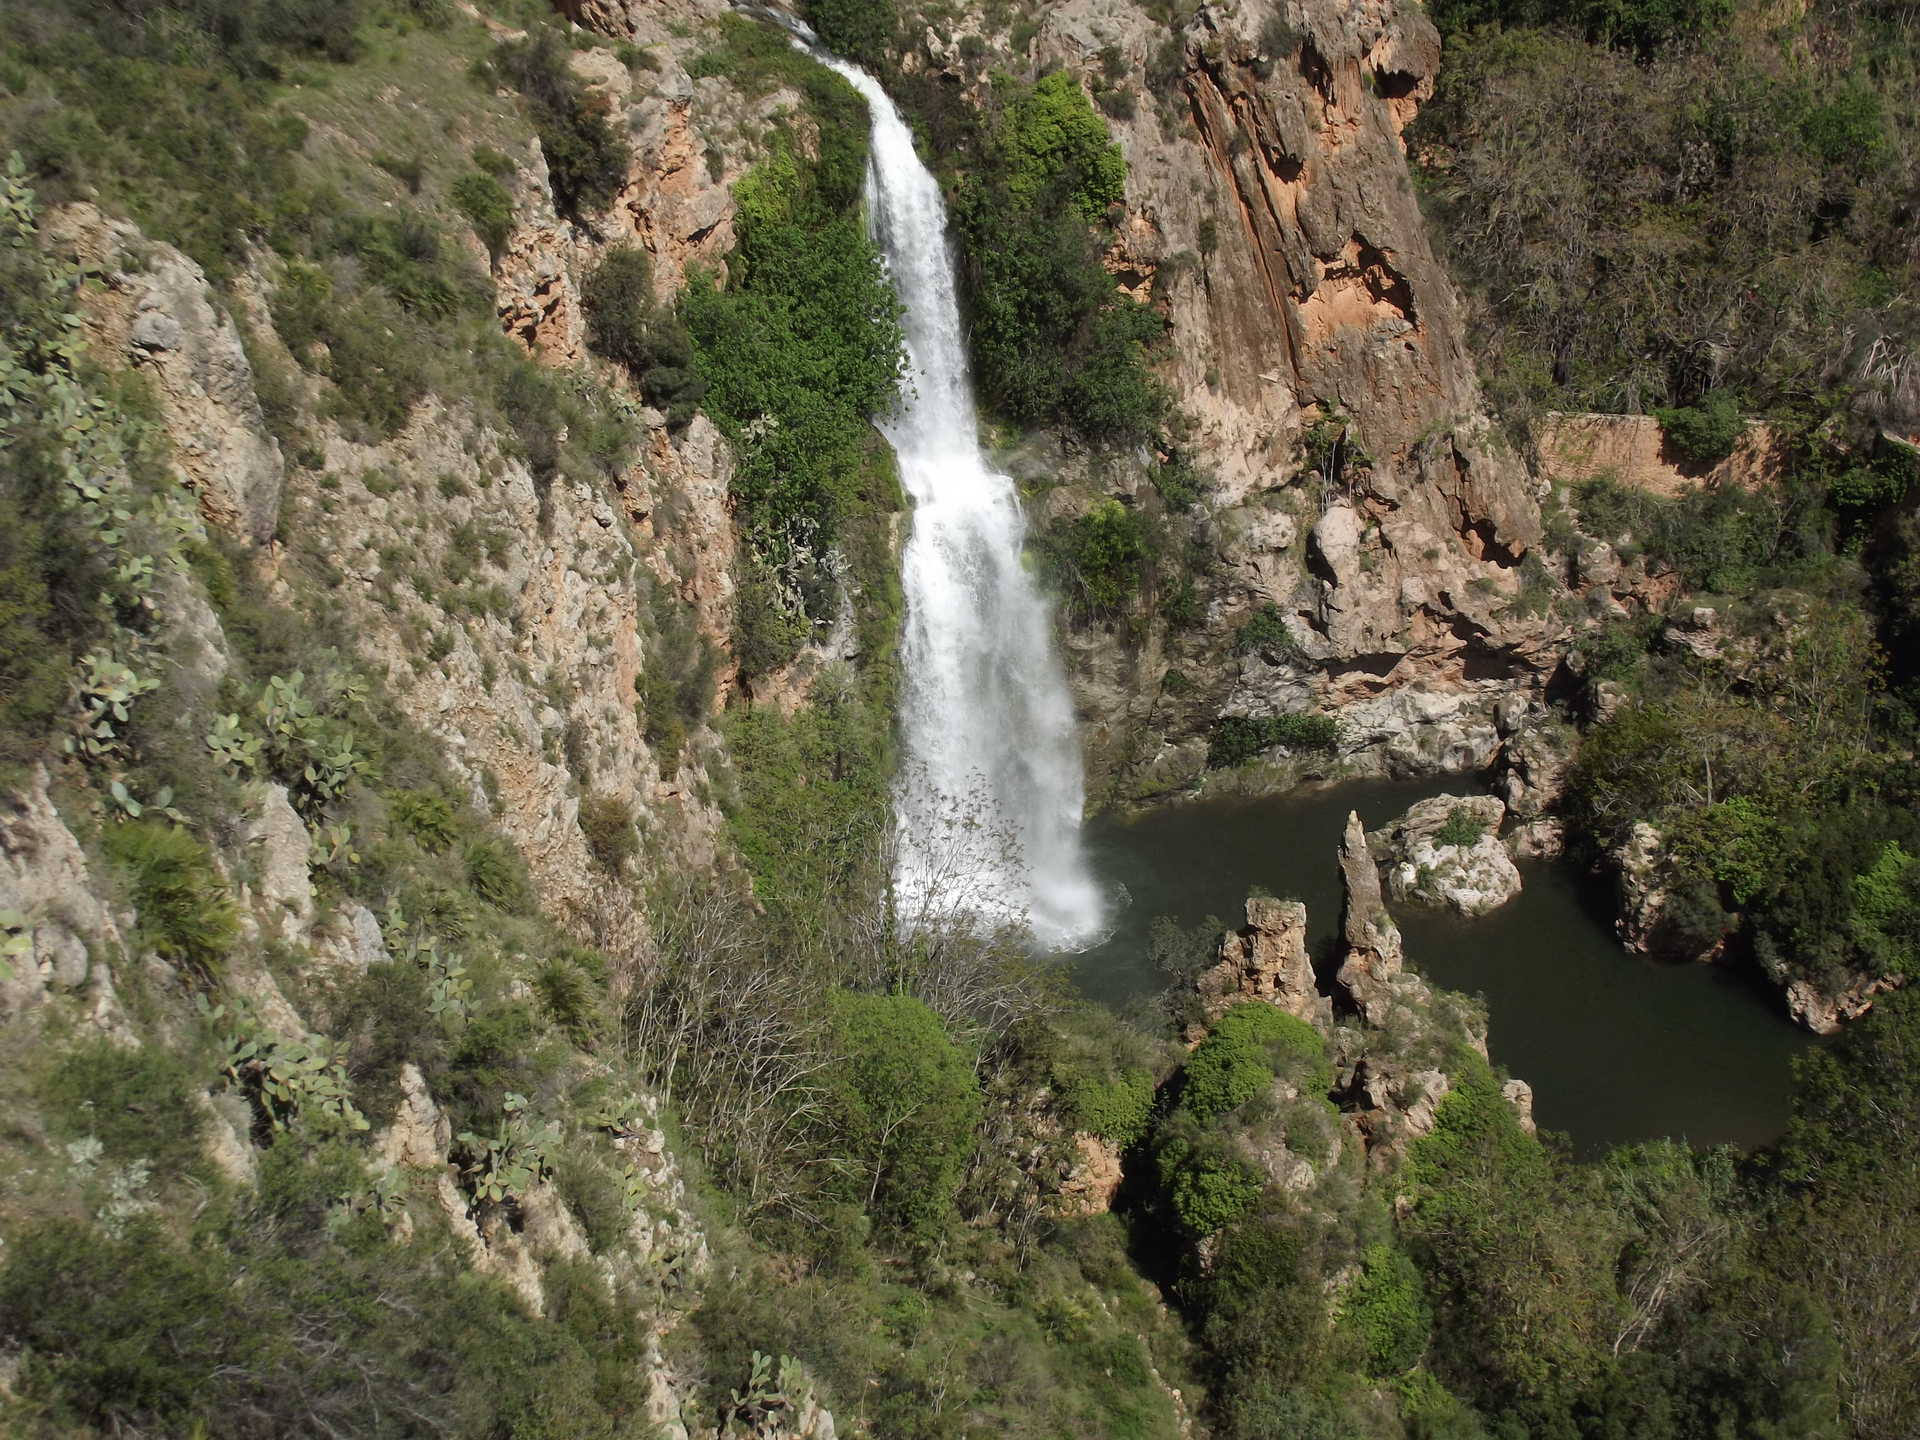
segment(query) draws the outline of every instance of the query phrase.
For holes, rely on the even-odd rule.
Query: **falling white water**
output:
[[[915,509],[902,567],[907,607],[902,725],[905,761],[896,799],[899,847],[894,877],[900,912],[909,925],[936,913],[1024,923],[1050,949],[1082,946],[1097,938],[1104,909],[1081,847],[1083,776],[1074,714],[1062,666],[1052,647],[1049,608],[1022,562],[1025,521],[1011,479],[991,469],[980,451],[940,189],[917,155],[910,130],[877,81],[851,65],[823,56],[871,104],[872,142],[867,184],[872,223],[901,303],[911,376],[897,412],[882,424]]]

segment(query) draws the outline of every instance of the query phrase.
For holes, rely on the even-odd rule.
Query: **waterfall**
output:
[[[916,153],[911,132],[882,87],[864,71],[814,51],[867,98],[872,112],[872,146],[867,182],[871,222],[901,303],[910,375],[897,411],[881,423],[913,504],[911,532],[902,560],[907,615],[903,649],[902,774],[896,793],[898,844],[894,880],[900,912],[907,925],[942,917],[1023,923],[1048,948],[1081,947],[1096,938],[1104,910],[1082,849],[1083,776],[1073,709],[1062,665],[1052,646],[1050,608],[1023,563],[1024,518],[1012,480],[992,469],[981,452],[940,189]]]

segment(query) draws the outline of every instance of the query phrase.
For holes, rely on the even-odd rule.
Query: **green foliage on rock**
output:
[[[970,317],[970,344],[982,396],[989,407],[1019,424],[1062,424],[1097,442],[1135,443],[1157,430],[1166,409],[1166,397],[1147,369],[1146,348],[1165,328],[1156,311],[1118,293],[1099,259],[1104,247],[1097,236],[1109,208],[1123,200],[1125,165],[1102,120],[1073,76],[1059,71],[1029,87],[1002,76],[995,82],[990,125],[955,157],[962,174],[952,210],[962,249]]]
[[[1432,1313],[1424,1298],[1422,1276],[1407,1253],[1385,1244],[1374,1244],[1364,1253],[1361,1270],[1340,1301],[1340,1321],[1360,1340],[1368,1373],[1375,1376],[1399,1375],[1413,1368],[1423,1357],[1433,1323]]]
[[[1065,197],[1086,221],[1097,221],[1124,198],[1125,160],[1073,74],[1058,70],[1039,79],[1030,87],[1008,91],[998,140],[1006,168],[1004,182],[1011,200],[1022,208],[1032,208],[1057,187],[1064,187]]]
[[[568,65],[569,47],[551,27],[533,26],[526,38],[502,46],[493,63],[503,77],[524,95],[540,139],[556,209],[575,220],[605,209],[626,177],[627,150],[606,114],[605,101],[589,96]]]
[[[164,1172],[186,1169],[198,1158],[203,1117],[193,1100],[195,1088],[203,1088],[210,1075],[196,1075],[183,1057],[148,1046],[134,1051],[104,1038],[74,1045],[59,1060],[48,1077],[46,1089],[61,1133],[70,1140],[98,1139],[108,1158],[125,1163],[143,1159]]]
[[[1120,617],[1146,580],[1152,545],[1148,518],[1139,510],[1108,498],[1074,519],[1054,521],[1035,542],[1042,569],[1054,589],[1063,596],[1068,615],[1078,620],[1111,620]]]
[[[1241,654],[1258,654],[1275,663],[1297,663],[1304,659],[1301,649],[1278,607],[1270,602],[1262,605],[1235,633],[1234,650]]]
[[[1654,410],[1656,417],[1661,423],[1667,442],[1696,466],[1710,467],[1728,458],[1746,427],[1736,398],[1723,390],[1714,390],[1703,396],[1697,405]]]
[[[828,1095],[830,1119],[857,1162],[855,1198],[881,1223],[904,1233],[932,1237],[952,1219],[954,1198],[981,1115],[979,1089],[971,1057],[949,1037],[936,1014],[909,996],[841,993],[830,1002],[834,1047],[839,1057]]]
[[[900,21],[893,0],[806,0],[801,12],[824,46],[833,53],[870,69],[880,66],[893,43]]]
[[[682,304],[698,367],[710,386],[705,405],[734,446],[738,460],[732,484],[748,547],[792,586],[839,541],[868,484],[870,417],[885,413],[895,401],[903,361],[897,308],[857,205],[869,120],[857,92],[829,71],[790,51],[804,68],[807,100],[821,137],[818,160],[806,160],[789,130],[777,130],[770,154],[735,186],[737,240],[724,290],[696,277]],[[747,41],[759,28],[742,22],[726,31],[735,45],[785,44],[771,37]]]
[[[1268,1086],[1283,1069],[1294,1075],[1306,1089],[1324,1093],[1332,1081],[1322,1036],[1309,1024],[1266,1002],[1244,1002],[1229,1009],[1187,1060],[1180,1104],[1199,1121],[1208,1122],[1243,1104]]]
[[[182,963],[203,978],[216,977],[239,934],[238,916],[232,897],[206,846],[184,829],[161,820],[130,820],[108,828],[103,839],[106,850],[126,876],[130,895],[139,913],[142,937],[164,958]]]
[[[609,251],[582,281],[581,302],[588,320],[587,343],[596,353],[625,365],[646,398],[666,415],[670,428],[689,422],[706,390],[706,383],[695,371],[691,339],[677,315],[659,305],[654,293],[651,263],[643,250],[630,247]]]
[[[456,179],[451,189],[450,198],[455,206],[472,224],[475,232],[486,246],[491,259],[497,262],[505,248],[512,227],[513,209],[511,195],[496,177],[480,169]]]
[[[1265,1185],[1246,1161],[1231,1151],[1227,1141],[1217,1133],[1191,1132],[1167,1135],[1158,1145],[1154,1159],[1161,1190],[1178,1226],[1190,1240],[1214,1234],[1253,1210]]]
[[[1486,826],[1477,819],[1471,809],[1458,805],[1450,812],[1446,821],[1435,831],[1433,839],[1436,846],[1464,848],[1476,844],[1485,832]]]
[[[1343,741],[1343,730],[1338,717],[1304,712],[1269,716],[1221,716],[1209,736],[1208,768],[1228,768],[1247,762],[1271,748],[1284,747],[1291,751],[1336,752]]]

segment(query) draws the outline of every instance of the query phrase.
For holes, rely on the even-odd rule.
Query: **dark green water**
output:
[[[1441,985],[1486,997],[1493,1060],[1534,1086],[1537,1122],[1570,1135],[1578,1151],[1591,1156],[1621,1142],[1670,1135],[1701,1144],[1756,1146],[1777,1138],[1787,1118],[1791,1089],[1790,1063],[1811,1038],[1785,1018],[1779,1001],[1748,979],[1717,966],[1664,964],[1629,955],[1613,936],[1604,896],[1569,866],[1523,863],[1524,893],[1492,916],[1470,921],[1408,905],[1394,906],[1412,966]],[[1335,850],[1349,809],[1375,829],[1427,795],[1470,792],[1469,779],[1416,782],[1362,782],[1262,799],[1222,799],[1167,807],[1132,821],[1095,821],[1087,834],[1098,875],[1130,896],[1112,938],[1075,959],[1075,972],[1087,993],[1119,1006],[1160,987],[1145,941],[1153,917],[1166,912],[1187,926],[1213,915],[1237,927],[1250,886],[1306,902],[1315,960],[1328,954],[1339,919],[1340,889]]]

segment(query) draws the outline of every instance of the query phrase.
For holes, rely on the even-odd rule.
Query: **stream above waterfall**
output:
[[[1477,921],[1405,904],[1393,904],[1411,966],[1439,984],[1487,999],[1491,1059],[1533,1086],[1538,1124],[1569,1134],[1578,1153],[1592,1156],[1620,1143],[1669,1135],[1701,1144],[1762,1145],[1779,1136],[1789,1114],[1792,1059],[1813,1041],[1755,980],[1719,966],[1666,964],[1629,954],[1614,939],[1603,887],[1570,866],[1528,861],[1520,898]],[[1121,1007],[1160,988],[1146,942],[1153,917],[1166,913],[1186,927],[1216,915],[1224,927],[1243,924],[1245,896],[1253,886],[1307,903],[1312,954],[1322,964],[1339,926],[1341,894],[1335,851],[1347,813],[1356,809],[1369,829],[1378,828],[1422,797],[1471,791],[1470,782],[1455,777],[1417,782],[1358,782],[1270,797],[1209,799],[1163,807],[1132,819],[1101,819],[1088,824],[1087,845],[1097,875],[1128,896],[1109,939],[1069,961],[1084,994]]]

